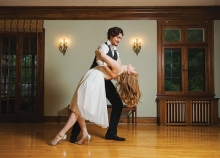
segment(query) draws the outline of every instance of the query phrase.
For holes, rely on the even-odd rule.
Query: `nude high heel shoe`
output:
[[[87,143],[88,146],[89,144],[90,139],[91,141],[91,136],[88,134],[85,138],[84,137],[82,142],[76,142],[76,144],[80,145],[85,144],[83,143],[87,140],[88,145]]]
[[[64,136],[61,136],[57,135],[49,144],[49,145],[54,146],[56,146],[59,142],[63,142],[63,139],[64,141],[67,137],[66,133]]]

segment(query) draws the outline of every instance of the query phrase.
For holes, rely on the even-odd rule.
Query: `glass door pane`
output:
[[[21,62],[21,113],[26,114],[36,114],[37,110],[36,106],[36,80],[37,60],[37,41],[36,37],[23,37],[23,46]]]
[[[1,97],[0,108],[0,114],[15,114],[16,109],[15,102],[15,95],[16,75],[16,45],[17,47],[16,41],[16,37],[3,37],[1,40],[2,44],[1,42],[1,70],[0,74],[1,78],[1,94],[0,99]]]
[[[205,49],[188,49],[188,91],[195,92],[201,92],[205,91]]]
[[[167,48],[165,49],[164,50],[164,90],[167,91],[178,91],[178,92],[182,91],[182,82],[181,65],[181,49],[177,49]]]

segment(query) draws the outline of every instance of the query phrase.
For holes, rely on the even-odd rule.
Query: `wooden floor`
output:
[[[13,123],[0,123],[0,158],[91,158],[165,158],[220,158],[220,130],[219,126],[170,126],[144,125],[137,125],[136,127],[130,124],[119,124],[118,131],[118,135],[126,137],[127,140],[123,142],[103,139],[105,134],[106,130],[99,127],[93,124],[87,124],[88,130],[92,137],[92,139],[89,146],[83,145],[72,144],[69,142],[69,138],[62,144],[55,146],[46,145],[57,133],[63,126],[64,124],[47,123],[39,124]],[[70,130],[66,135],[70,136]]]

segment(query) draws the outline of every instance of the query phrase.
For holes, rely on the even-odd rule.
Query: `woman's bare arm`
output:
[[[116,61],[107,55],[103,53],[98,50],[95,51],[95,52],[98,57],[102,59],[100,60],[102,60],[107,63],[107,65],[111,67],[111,69],[107,68],[115,74],[117,75],[122,72],[121,62]],[[108,71],[107,69],[106,71]]]
[[[113,73],[111,69],[107,66],[103,66],[103,68],[108,77],[109,77],[108,80],[116,78],[118,75],[118,74]]]
[[[120,58],[118,58],[118,62],[121,66],[122,64]]]

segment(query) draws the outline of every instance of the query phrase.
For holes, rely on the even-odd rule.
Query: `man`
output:
[[[110,118],[109,127],[105,136],[105,139],[108,140],[124,141],[127,139],[120,137],[117,136],[117,129],[119,120],[122,112],[123,104],[117,92],[115,87],[111,81],[112,80],[105,80],[106,98],[108,99],[112,106],[112,110]],[[107,33],[107,37],[108,41],[104,43],[99,46],[99,50],[113,58],[115,60],[121,63],[121,62],[119,58],[119,54],[116,48],[118,45],[124,34],[122,29],[118,27],[114,27],[109,29]],[[80,128],[78,123],[76,122],[73,127],[71,133],[70,142],[73,143],[77,142],[77,136],[78,136],[80,132]],[[92,65],[91,65],[90,69],[98,65],[102,66],[105,63],[100,60],[96,60],[96,57],[95,57]]]

